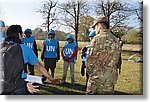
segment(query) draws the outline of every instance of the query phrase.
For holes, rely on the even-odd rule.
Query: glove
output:
[[[60,84],[60,80],[62,79],[59,78],[55,78],[57,79],[54,79],[50,82],[53,84]]]
[[[42,53],[41,55],[41,59],[43,62],[44,58],[44,55]]]

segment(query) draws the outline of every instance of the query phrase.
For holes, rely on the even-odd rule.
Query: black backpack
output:
[[[24,62],[22,52],[22,50],[19,44],[13,44],[15,45],[11,45],[9,48],[8,45],[6,45],[1,48],[2,58],[3,63],[2,66],[3,71],[4,75],[3,79],[4,79],[2,83],[3,84],[2,89],[3,87],[1,95],[2,94],[10,94],[22,83],[24,83],[24,79],[21,77],[23,69],[24,69]]]

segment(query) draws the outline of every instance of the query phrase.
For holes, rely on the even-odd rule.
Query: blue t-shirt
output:
[[[38,63],[38,59],[32,49],[31,49],[25,45],[24,44],[20,44],[22,51],[24,62],[24,64],[29,63],[32,65],[36,65],[34,64]],[[22,73],[22,78],[26,78],[26,75],[24,71]]]

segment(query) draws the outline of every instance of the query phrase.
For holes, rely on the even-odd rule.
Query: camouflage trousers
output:
[[[114,84],[109,82],[102,83],[100,82],[91,80],[91,78],[89,78],[87,86],[86,93],[90,95],[110,95],[114,94]]]

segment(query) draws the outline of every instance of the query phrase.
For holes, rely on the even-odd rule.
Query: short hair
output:
[[[6,34],[7,36],[5,40],[6,41],[8,41],[12,39],[14,42],[18,43],[22,43],[20,39],[19,38],[19,33],[20,33],[22,37],[22,27],[19,25],[11,25],[7,30]]]
[[[18,33],[22,34],[22,27],[19,25],[11,25],[7,30],[7,31],[6,35],[10,37],[17,36],[19,36]]]

